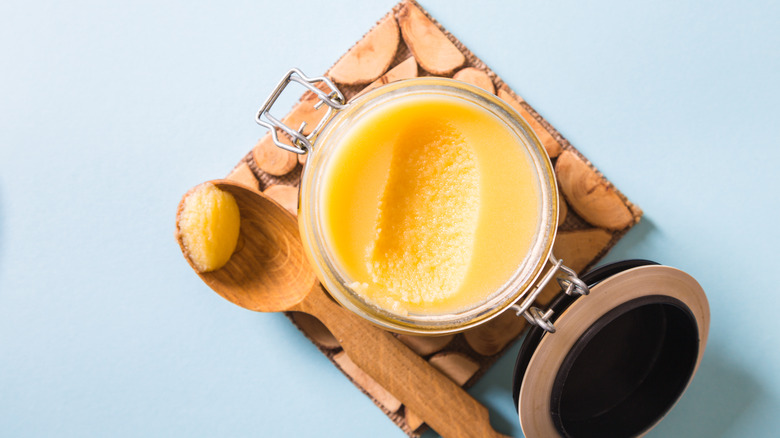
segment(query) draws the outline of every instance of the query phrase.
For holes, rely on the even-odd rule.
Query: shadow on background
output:
[[[669,414],[649,435],[660,437],[674,436],[689,437],[713,437],[734,435],[732,427],[744,413],[764,396],[759,382],[752,376],[743,370],[714,346],[707,352],[691,385],[678,403]],[[519,340],[491,369],[490,373],[468,391],[489,408],[492,427],[502,433],[515,437],[523,436],[512,402],[511,383],[515,359],[521,343]],[[439,436],[429,430],[422,436],[426,438]]]
[[[650,236],[659,232],[658,228],[647,216],[643,216],[638,224],[631,228],[611,250],[603,260],[599,261],[598,266],[602,265],[608,262],[630,259],[635,259],[652,258],[653,248],[648,246],[652,240]],[[664,264],[664,260],[653,260],[655,261]]]
[[[711,346],[706,352],[698,371],[691,385],[671,413],[654,430],[652,436],[660,436],[713,437],[737,434],[730,430],[732,426],[751,406],[757,404],[764,395],[760,383],[715,346]]]
[[[759,380],[748,372],[742,365],[731,359],[723,347],[713,344],[714,339],[711,332],[710,342],[699,369],[691,385],[673,410],[649,435],[661,437],[672,436],[699,437],[714,437],[728,435],[740,435],[729,429],[749,409],[755,408],[757,401],[765,397]],[[664,245],[663,232],[645,215],[640,222],[626,234],[599,265],[618,260],[637,258],[645,258],[664,264],[674,266],[679,261],[674,258],[680,256],[659,245]]]

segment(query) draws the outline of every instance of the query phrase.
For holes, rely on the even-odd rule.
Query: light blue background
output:
[[[256,108],[284,71],[293,65],[313,74],[322,73],[393,5],[393,1],[307,2],[56,2],[3,0],[0,6],[0,435],[5,437],[166,436],[403,436],[400,430],[357,390],[281,315],[255,314],[228,303],[206,288],[184,261],[173,237],[175,210],[181,195],[196,183],[224,176],[264,132],[252,121]],[[780,102],[780,8],[777,2],[511,2],[502,3],[423,1],[425,7],[524,97],[646,213],[644,219],[607,258],[645,257],[686,270],[699,280],[709,295],[712,313],[710,341],[700,369],[687,394],[651,436],[774,436],[780,428],[780,359],[777,275]],[[471,392],[490,407],[495,427],[506,433],[521,435],[509,393],[515,346]]]

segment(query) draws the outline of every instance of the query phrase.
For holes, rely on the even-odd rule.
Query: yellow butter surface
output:
[[[494,115],[476,105],[448,95],[402,97],[376,107],[361,117],[339,141],[338,147],[326,165],[321,201],[324,214],[325,237],[335,259],[349,278],[352,289],[376,305],[397,313],[445,313],[468,307],[487,298],[510,278],[527,253],[540,222],[539,183],[528,154],[516,134]]]
[[[240,226],[240,216],[238,206],[233,196],[210,183],[205,183],[198,186],[185,197],[183,206],[180,212],[178,224],[182,242],[185,248],[186,254],[198,271],[206,272],[218,269],[226,264],[236,247]]]

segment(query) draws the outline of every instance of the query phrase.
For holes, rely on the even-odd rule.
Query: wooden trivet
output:
[[[398,4],[325,73],[349,99],[367,90],[394,81],[423,76],[449,77],[473,84],[495,94],[516,109],[528,122],[539,138],[553,162],[562,195],[557,237],[554,245],[554,255],[580,274],[595,265],[641,217],[642,211],[630,202],[586,159],[524,100],[515,93],[489,68],[414,1],[409,0]],[[464,333],[429,339],[399,334],[399,339],[461,386],[468,387],[474,384],[523,332],[527,325],[526,321],[509,311],[500,316]],[[276,147],[267,133],[227,177],[261,190],[294,213],[297,209],[297,192],[305,155],[298,156]],[[350,361],[335,339],[319,321],[307,315],[287,313],[290,320],[358,387],[409,436],[418,437],[426,428],[421,420]],[[297,127],[305,120],[310,130],[324,114],[325,108],[315,110],[316,95],[308,91],[283,119],[288,126]],[[545,305],[558,291],[558,287],[551,284],[543,291],[539,302]]]

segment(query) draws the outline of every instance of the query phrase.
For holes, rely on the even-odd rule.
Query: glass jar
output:
[[[558,195],[554,172],[547,153],[525,120],[510,106],[495,96],[469,84],[449,79],[427,77],[396,82],[372,90],[345,104],[340,103],[335,86],[328,84],[335,91],[328,95],[335,115],[310,135],[309,144],[296,137],[295,148],[280,142],[295,153],[309,152],[301,180],[298,217],[302,240],[319,279],[335,300],[353,312],[386,329],[403,333],[437,335],[462,331],[493,318],[532,292],[550,258],[557,228],[558,208]],[[322,190],[330,161],[345,135],[367,114],[400,99],[417,96],[427,97],[442,96],[457,99],[487,111],[517,140],[518,154],[526,154],[537,182],[539,203],[537,228],[528,251],[510,277],[499,287],[485,298],[474,302],[456,311],[444,313],[414,312],[395,313],[372,303],[354,289],[355,282],[340,265],[326,241],[323,228],[323,209]],[[294,70],[290,80],[303,83],[295,77],[301,73]],[[303,77],[310,84],[325,78],[311,79]],[[324,93],[315,87],[308,87],[315,92]],[[282,129],[289,134],[290,128]]]

